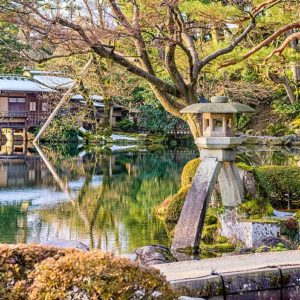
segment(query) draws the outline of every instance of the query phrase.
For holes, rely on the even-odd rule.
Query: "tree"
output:
[[[217,61],[220,66],[224,64],[223,56],[235,51],[241,43],[247,39],[251,31],[256,28],[257,21],[262,22],[267,11],[272,11],[273,7],[286,5],[286,1],[280,0],[259,1],[255,7],[251,1],[228,1],[216,2],[206,1],[148,0],[144,1],[90,0],[83,1],[79,9],[74,11],[62,1],[27,1],[15,0],[10,2],[10,10],[4,11],[4,16],[9,18],[21,26],[31,44],[39,49],[39,57],[34,59],[46,60],[56,57],[64,57],[78,53],[85,53],[92,52],[101,57],[111,60],[136,75],[147,81],[164,108],[172,114],[185,120],[188,124],[194,136],[201,136],[201,126],[195,116],[189,114],[185,115],[180,114],[180,110],[187,105],[198,103],[198,97],[201,92],[198,88],[198,80],[212,62]],[[282,27],[269,36],[263,36],[263,40],[249,52],[240,58],[245,59],[280,37],[289,30],[300,28],[300,21],[292,22],[288,19],[288,24]],[[271,54],[282,53],[288,43],[298,38],[298,32],[283,41]],[[220,40],[223,42],[205,44],[212,36],[214,41]],[[230,61],[230,64],[239,62],[239,60]]]
[[[18,40],[18,30],[17,26],[10,24],[6,22],[0,22],[0,73],[13,73],[17,72],[18,73],[22,71],[21,67],[24,62],[20,56],[20,52],[25,46],[21,44]]]
[[[117,65],[111,61],[101,57],[93,55],[92,63],[89,67],[87,74],[83,78],[79,75],[84,64],[89,59],[89,55],[85,54],[81,54],[79,55],[74,55],[64,58],[58,58],[47,61],[39,65],[39,67],[48,71],[57,72],[58,69],[63,74],[76,80],[80,79],[80,83],[77,89],[74,90],[74,94],[81,94],[85,100],[86,104],[84,108],[78,110],[77,109],[75,115],[72,110],[72,115],[67,115],[68,120],[72,119],[78,123],[78,120],[87,122],[91,125],[93,133],[99,134],[102,136],[110,136],[112,127],[112,122],[113,104],[119,104],[124,105],[128,100],[138,83],[136,79],[129,73],[125,72]],[[97,111],[95,105],[93,96],[99,95],[103,98],[104,110],[103,118],[97,118]],[[72,103],[68,102],[65,107],[72,108]]]

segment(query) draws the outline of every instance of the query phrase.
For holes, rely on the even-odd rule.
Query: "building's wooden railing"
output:
[[[28,116],[28,112],[21,111],[15,112],[7,111],[9,112],[2,112],[4,111],[0,112],[0,118],[26,118]]]
[[[25,128],[38,126],[49,114],[46,112],[37,112],[19,111],[15,112],[11,111],[0,111],[0,127],[5,128]]]

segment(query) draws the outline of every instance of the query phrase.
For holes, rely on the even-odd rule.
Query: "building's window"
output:
[[[36,111],[36,102],[30,102],[30,111]]]
[[[26,98],[22,97],[18,98],[20,97],[9,97],[9,103],[24,103],[26,102]]]
[[[42,105],[42,110],[43,112],[48,111],[48,107],[47,103],[43,102]]]

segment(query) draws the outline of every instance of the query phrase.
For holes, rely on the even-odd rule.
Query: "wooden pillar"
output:
[[[24,144],[27,143],[28,139],[28,135],[27,128],[24,128],[23,131],[23,135],[22,133],[23,138],[23,142]]]
[[[12,155],[14,151],[14,129],[10,129],[10,132],[8,136],[9,136],[9,140],[8,144],[12,146],[10,148],[10,153],[8,154]]]

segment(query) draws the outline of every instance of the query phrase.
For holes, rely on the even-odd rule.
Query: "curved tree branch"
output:
[[[176,87],[160,79],[154,75],[146,71],[134,64],[127,60],[123,55],[116,53],[112,47],[106,46],[100,43],[94,44],[89,38],[81,26],[78,25],[63,19],[61,17],[56,19],[56,23],[57,22],[62,25],[72,29],[77,32],[94,52],[101,56],[106,58],[111,59],[120,65],[124,67],[129,71],[134,74],[147,80],[154,85],[160,90],[169,94],[176,97],[180,97],[180,94]]]
[[[278,76],[277,74],[268,72],[268,78],[272,81],[277,84],[283,84],[290,102],[292,105],[296,100],[295,89],[294,89],[286,75],[282,76]]]
[[[269,37],[253,48],[249,51],[243,55],[242,54],[241,58],[235,60],[231,60],[225,61],[222,65],[221,63],[221,68],[231,65],[236,64],[248,58],[255,53],[272,42],[278,37],[284,33],[292,29],[296,28],[300,28],[300,22],[296,22],[298,23],[293,23],[282,27],[279,29]]]
[[[300,39],[300,32],[296,32],[287,37],[281,45],[281,46],[276,49],[269,54],[266,59],[270,59],[273,55],[277,54],[281,55],[282,53],[285,49],[292,41]]]
[[[245,39],[250,32],[255,26],[256,25],[255,20],[255,18],[253,18],[251,23],[248,26],[243,32],[243,33],[236,38],[230,45],[225,48],[219,50],[211,54],[203,59],[200,63],[200,69],[202,68],[210,62],[215,59],[225,54],[229,53],[234,50],[237,45],[244,39]]]

